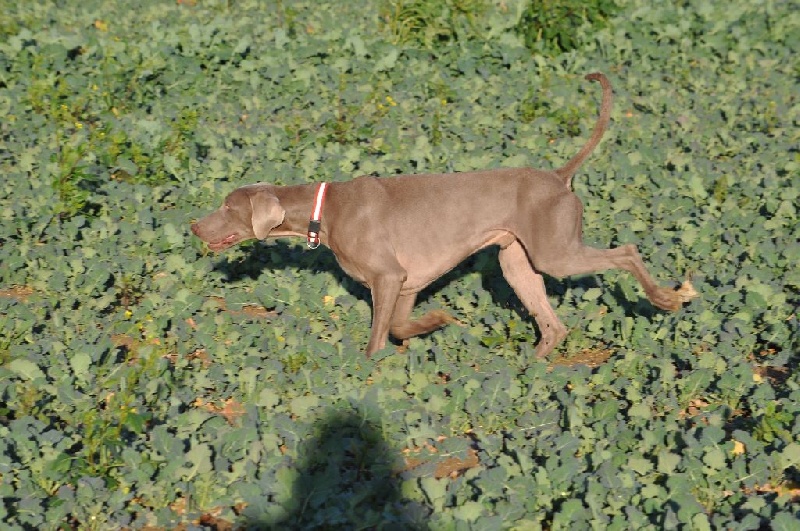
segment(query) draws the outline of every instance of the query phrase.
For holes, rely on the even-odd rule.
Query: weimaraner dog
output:
[[[649,274],[634,244],[608,250],[589,247],[582,242],[582,204],[571,189],[572,176],[597,145],[609,123],[612,104],[612,88],[604,74],[594,73],[585,77],[602,85],[603,97],[598,121],[588,142],[564,167],[554,170],[506,169],[448,174],[405,175],[387,178],[364,176],[345,182],[283,186],[261,183],[240,187],[229,194],[220,208],[192,225],[192,231],[215,252],[245,240],[298,236],[306,236],[311,249],[322,243],[331,249],[344,271],[371,290],[373,309],[372,331],[366,351],[367,358],[385,346],[389,334],[399,340],[425,334],[455,320],[439,309],[412,321],[410,317],[417,293],[478,250],[491,245],[500,246],[499,259],[502,273],[539,326],[541,338],[534,352],[544,358],[568,333],[548,301],[541,273],[557,277],[597,272],[613,268],[628,270],[641,284],[648,299],[660,309],[675,311],[696,294],[688,282],[679,290],[659,286]]]

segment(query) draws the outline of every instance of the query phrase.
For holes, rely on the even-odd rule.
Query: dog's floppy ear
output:
[[[282,208],[278,199],[275,195],[266,190],[262,190],[249,194],[252,211],[252,219],[251,217],[253,232],[258,240],[266,238],[271,230],[283,222],[286,211]]]

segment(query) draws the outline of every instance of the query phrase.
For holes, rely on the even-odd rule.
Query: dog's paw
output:
[[[433,320],[435,319],[442,323],[441,326],[449,325],[450,324],[454,324],[462,327],[467,325],[444,310],[432,310],[429,314]]]
[[[686,280],[679,288],[674,289],[659,287],[654,291],[648,293],[648,297],[654,305],[661,309],[668,311],[677,311],[681,309],[684,304],[699,296],[699,294],[694,288],[690,281]]]
[[[674,292],[680,300],[682,304],[689,302],[693,299],[699,297],[700,294],[695,290],[690,280],[685,280],[679,288]]]

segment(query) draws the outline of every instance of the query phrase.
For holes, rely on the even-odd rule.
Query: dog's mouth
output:
[[[208,242],[208,248],[214,252],[218,252],[227,248],[235,244],[241,239],[238,234],[234,233],[229,235],[221,240],[214,242]]]

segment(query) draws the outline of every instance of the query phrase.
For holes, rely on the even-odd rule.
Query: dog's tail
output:
[[[609,123],[613,99],[613,93],[611,85],[609,81],[603,73],[591,73],[585,76],[587,80],[598,81],[601,85],[603,92],[602,101],[599,116],[591,137],[579,152],[565,165],[555,171],[563,180],[568,189],[571,189],[571,180],[574,174],[599,143]]]

